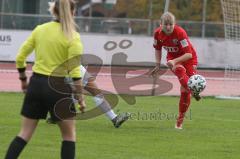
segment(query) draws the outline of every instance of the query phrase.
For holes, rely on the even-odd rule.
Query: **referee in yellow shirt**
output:
[[[63,138],[61,150],[61,159],[75,159],[75,143],[76,139],[75,132],[75,120],[62,120],[54,113],[54,105],[62,99],[70,97],[70,93],[64,92],[69,90],[62,89],[63,93],[56,90],[59,88],[52,88],[49,82],[53,79],[63,80],[65,76],[69,76],[73,78],[76,86],[77,97],[80,105],[80,110],[84,111],[85,105],[82,95],[80,68],[80,56],[83,50],[83,47],[80,39],[80,35],[76,32],[75,25],[76,27],[73,17],[75,10],[75,5],[73,0],[57,0],[51,3],[50,8],[51,13],[56,17],[56,20],[37,26],[28,38],[23,44],[20,49],[16,59],[16,66],[19,72],[22,89],[26,94],[25,96],[21,113],[22,117],[22,122],[21,129],[18,135],[14,138],[9,147],[6,154],[5,159],[17,159],[27,143],[31,138],[37,126],[39,119],[46,119],[47,113],[50,112],[51,116],[58,124]],[[27,78],[25,73],[26,63],[26,58],[35,50],[35,59],[33,67],[33,73],[28,86],[27,83]],[[79,62],[75,68],[71,70],[59,70],[60,66],[67,61],[75,58]],[[65,103],[70,105],[71,103]]]

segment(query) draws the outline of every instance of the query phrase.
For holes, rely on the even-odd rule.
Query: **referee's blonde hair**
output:
[[[76,32],[76,28],[77,26],[74,20],[73,16],[75,9],[75,2],[72,0],[57,0],[54,2],[49,2],[49,9],[50,13],[54,16],[60,21],[62,30],[67,38],[70,40],[74,37],[73,36],[74,32]]]

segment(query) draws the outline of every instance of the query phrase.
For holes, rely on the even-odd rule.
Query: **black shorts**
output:
[[[24,100],[21,112],[22,115],[28,118],[33,119],[46,119],[48,111],[49,113],[50,111],[51,118],[55,121],[59,121],[72,118],[76,115],[76,111],[74,105],[73,100],[71,96],[72,91],[68,84],[64,83],[64,78],[58,77],[51,77],[44,75],[33,73],[32,77],[30,79],[29,85]]]

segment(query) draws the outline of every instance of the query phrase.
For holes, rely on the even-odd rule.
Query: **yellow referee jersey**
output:
[[[83,51],[83,46],[81,42],[79,33],[75,32],[72,40],[68,40],[65,36],[61,28],[60,23],[53,21],[38,26],[33,30],[31,34],[28,38],[22,45],[17,55],[16,60],[16,68],[26,68],[26,60],[27,56],[31,54],[34,49],[35,53],[35,59],[33,67],[33,72],[45,75],[51,75],[57,70],[59,76],[65,76],[69,73],[65,70],[61,69],[63,64],[66,64],[66,61],[75,57],[75,65],[78,64],[78,66],[73,69],[71,68],[70,76],[74,78],[78,78],[81,77],[80,72],[80,56]],[[74,62],[70,62],[72,65]],[[77,59],[77,64],[76,62]]]

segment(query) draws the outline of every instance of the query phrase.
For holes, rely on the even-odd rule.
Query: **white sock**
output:
[[[105,113],[105,115],[111,120],[112,120],[116,117],[118,116],[113,112],[115,111],[111,110]]]
[[[105,111],[105,115],[111,120],[112,120],[117,116],[112,109],[109,103],[105,99],[103,96],[104,95],[98,95],[94,97],[94,99],[96,106],[100,108],[104,113]]]

